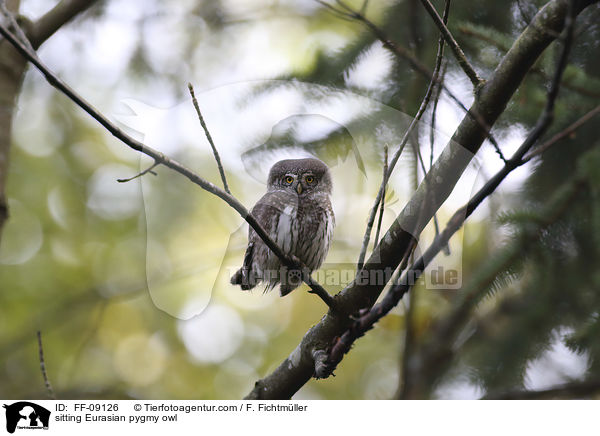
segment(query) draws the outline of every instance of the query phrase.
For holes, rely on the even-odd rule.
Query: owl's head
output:
[[[325,163],[318,159],[314,158],[306,158],[302,159],[290,159],[282,160],[274,164],[269,173],[268,184],[268,189],[282,189],[292,191],[301,196],[306,196],[316,192],[324,192],[331,195],[332,189],[332,182],[329,169]]]

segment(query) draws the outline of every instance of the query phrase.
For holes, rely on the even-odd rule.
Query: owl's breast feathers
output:
[[[295,255],[300,259],[312,270],[318,269],[322,264],[328,252],[333,234],[333,230],[335,226],[335,219],[331,205],[329,195],[323,192],[313,194],[315,195],[307,201],[301,202],[298,212],[299,230],[299,236]]]

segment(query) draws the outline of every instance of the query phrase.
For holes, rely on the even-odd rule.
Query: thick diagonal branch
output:
[[[73,19],[99,1],[95,0],[62,0],[55,5],[52,9],[30,25],[26,32],[32,46],[36,49],[66,23]]]

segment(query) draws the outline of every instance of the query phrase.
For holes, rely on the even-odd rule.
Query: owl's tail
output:
[[[250,283],[249,278],[249,272],[242,266],[231,278],[230,283],[234,285],[240,285],[242,290],[249,290],[255,287],[257,283]]]
[[[230,283],[234,285],[240,285],[242,290],[250,290],[256,286],[257,282],[254,276],[251,272],[252,261],[253,243],[249,243],[244,258],[243,264],[241,268],[233,274],[231,278]]]

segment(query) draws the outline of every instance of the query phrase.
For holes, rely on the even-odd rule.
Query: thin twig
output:
[[[158,174],[152,170],[161,163],[157,161],[155,161],[151,166],[132,177],[123,179],[117,179],[117,182],[121,183],[125,183],[131,181],[144,175],[148,173],[152,174],[156,176]]]
[[[306,273],[307,267],[297,260],[292,259],[287,255],[281,249],[266,232],[259,223],[239,201],[229,193],[217,187],[175,160],[135,139],[124,132],[51,71],[38,57],[34,51],[30,50],[0,22],[0,32],[17,50],[21,55],[35,66],[44,76],[48,83],[64,94],[99,123],[114,136],[129,147],[150,157],[161,164],[179,173],[203,189],[220,198],[239,213],[242,218],[252,227],[267,246],[282,262],[286,267],[301,270],[303,281],[325,302],[332,311],[336,311],[337,306],[334,300],[321,285]]]
[[[434,155],[435,133],[436,119],[437,109],[441,92],[441,86],[436,86],[433,97],[433,103],[431,113],[430,130],[429,134],[430,144],[430,151],[429,168],[433,167]],[[446,70],[445,63],[440,72],[440,77],[443,79]]]
[[[427,170],[419,147],[417,146],[419,145],[414,144],[414,149],[417,159],[418,162],[425,177],[426,173],[427,175]],[[433,215],[433,219],[435,236],[439,236],[439,223],[437,217],[437,213]],[[447,246],[448,247],[443,250],[448,254],[449,254],[449,247]]]
[[[357,264],[357,273],[363,268],[367,250],[373,226],[377,212],[390,176],[409,139],[412,132],[417,125],[425,111],[432,93],[433,80],[430,83],[425,96],[414,118],[413,118],[389,164],[387,174],[383,179],[373,205],[370,212]]]
[[[383,196],[380,202],[380,206],[377,226],[374,241],[374,246],[376,246],[378,242],[381,228],[385,205],[386,186],[384,186]],[[384,161],[382,181],[387,176],[388,168],[388,146],[386,143],[384,146]]]
[[[484,83],[484,81],[476,72],[467,59],[464,53],[450,32],[445,23],[439,15],[429,0],[421,0],[421,2],[429,14],[440,31],[446,42],[448,44],[457,60],[459,65],[468,77],[475,88],[476,89]]]
[[[212,149],[213,154],[221,177],[224,188],[227,193],[231,194],[231,191],[229,189],[225,173],[221,161],[220,157],[211,135],[206,124],[195,95],[193,85],[190,83],[188,83],[188,89],[192,99],[193,103],[195,109],[200,123],[205,133],[207,139]]]
[[[360,10],[361,14],[365,14],[368,6],[369,0],[364,0],[363,3],[363,4]]]
[[[39,359],[41,372],[42,374],[46,389],[50,398],[56,401],[56,397],[48,377],[47,372],[44,356],[41,331],[37,330],[38,353]]]
[[[524,21],[525,22],[525,26],[528,26],[531,22],[533,18],[533,17],[524,10],[524,7],[521,1],[522,0],[517,0],[517,4],[521,17]]]
[[[442,88],[442,84],[444,81],[446,69],[446,65],[442,64],[444,51],[445,40],[442,34],[438,39],[438,46],[434,70],[434,74],[436,81],[433,97],[433,104],[431,113],[430,132],[430,151],[429,168],[431,168],[433,165],[435,134],[435,129],[437,108]],[[444,24],[446,24],[448,19],[450,7],[450,0],[446,0],[442,19]]]
[[[557,142],[573,134],[576,130],[595,116],[600,113],[600,104],[563,130],[557,133],[544,143],[533,149],[523,157],[524,162],[527,162],[533,158],[543,153],[547,149],[554,145]]]

